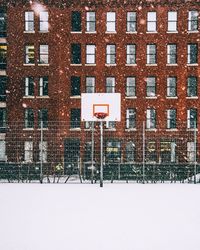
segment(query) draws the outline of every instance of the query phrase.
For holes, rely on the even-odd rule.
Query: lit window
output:
[[[44,76],[46,77],[40,77],[39,82],[39,96],[48,96],[48,77]]]
[[[187,47],[187,63],[190,64],[197,64],[198,62],[198,45],[196,44],[188,44]]]
[[[95,91],[95,77],[86,77],[86,93],[94,93]]]
[[[147,64],[156,64],[157,62],[156,47],[156,45],[154,44],[148,44],[147,47]]]
[[[81,30],[81,12],[75,11],[73,11],[71,17],[71,28],[73,32],[80,32]]]
[[[34,56],[35,52],[34,45],[26,45],[25,48],[25,63],[28,64],[33,64],[35,63]]]
[[[116,13],[114,12],[107,12],[107,24],[106,22],[107,26],[107,30],[105,31],[110,32],[115,32],[116,30]]]
[[[26,77],[25,80],[25,96],[34,96],[34,81],[33,77]]]
[[[148,129],[152,129],[156,128],[156,110],[154,109],[147,109],[146,116],[146,128]]]
[[[129,64],[136,64],[136,45],[134,44],[129,44],[131,45],[127,45],[127,56],[126,63]]]
[[[131,128],[136,128],[136,109],[132,108],[131,109],[127,109],[126,112],[126,128],[130,129]]]
[[[170,109],[168,110],[167,111],[167,128],[170,129],[175,129],[176,127],[176,109]]]
[[[48,45],[40,45],[40,49],[39,60],[40,64],[48,64],[49,60],[48,55]]]
[[[136,81],[135,77],[127,77],[126,80],[126,96],[129,97],[135,97],[136,95]]]
[[[155,97],[156,95],[156,78],[154,77],[147,77],[146,82],[146,93],[147,97]]]
[[[177,45],[175,44],[168,44],[167,47],[167,64],[177,64]]]
[[[136,28],[137,30],[136,25],[137,25],[136,22],[136,12],[127,12],[127,32],[136,32]]]
[[[7,63],[7,45],[5,44],[0,44],[0,69],[6,69]]]
[[[86,64],[95,64],[95,54],[96,46],[94,45],[86,45]]]
[[[105,155],[106,153],[106,161],[111,162],[120,162],[121,160],[121,142],[113,139],[114,140],[110,140],[106,142]]]
[[[189,78],[188,76],[187,83],[187,96],[190,97],[196,97],[197,95],[197,77],[191,76]]]
[[[157,17],[156,12],[148,12],[147,15],[147,31],[150,32],[156,32],[157,28],[156,25],[157,27]]]
[[[86,31],[89,32],[95,32],[96,30],[96,16],[95,12],[87,12],[86,17]]]
[[[48,12],[46,11],[42,11],[44,12],[40,12],[40,17],[39,15],[40,20],[39,18],[40,24],[40,31],[45,32],[47,32],[49,27],[47,26],[49,26],[48,21],[48,17],[49,19]]]
[[[25,31],[34,31],[34,12],[32,11],[29,11],[25,12]]]
[[[198,11],[192,10],[193,11],[189,11],[188,14],[188,30],[191,31],[198,31]]]
[[[114,45],[107,45],[106,50],[106,63],[109,64],[115,64],[116,62],[116,46]]]
[[[167,80],[167,97],[176,97],[177,95],[176,91],[177,87],[176,89],[176,84],[177,80],[176,77],[168,77]]]
[[[113,77],[107,77],[106,80],[106,93],[115,93],[115,78]]]
[[[176,32],[177,30],[177,12],[175,11],[169,11],[168,14],[168,31],[171,32]]]

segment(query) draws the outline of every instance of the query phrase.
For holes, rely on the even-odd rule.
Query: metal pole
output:
[[[92,167],[91,165],[92,169],[91,182],[93,185],[94,175],[94,121],[92,121],[92,143],[91,147],[92,145],[91,151],[92,149],[91,156],[91,163]]]
[[[194,137],[194,147],[195,151],[194,160],[194,184],[196,184],[196,180],[197,168],[197,131],[196,126],[197,128],[196,123],[195,121]]]
[[[143,122],[143,185],[145,182],[145,122]]]
[[[41,136],[40,140],[41,138],[40,145],[41,143],[40,150],[40,156],[41,154],[40,161],[40,183],[44,182],[43,181],[43,121],[41,121]]]
[[[100,121],[100,141],[101,145],[100,150],[101,163],[100,168],[100,187],[103,187],[103,121]]]

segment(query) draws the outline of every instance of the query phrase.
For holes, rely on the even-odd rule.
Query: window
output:
[[[25,110],[25,128],[33,128],[34,126],[34,113],[32,108],[28,108],[26,109]]]
[[[34,78],[32,77],[26,77],[25,80],[25,96],[34,96]]]
[[[39,80],[39,96],[48,96],[48,77],[46,76],[44,77],[40,77]]]
[[[7,23],[7,17],[6,10],[2,8],[0,8],[0,37],[6,37]]]
[[[114,93],[115,91],[115,78],[113,77],[107,77],[106,80],[106,93]]]
[[[176,109],[168,109],[167,112],[167,129],[175,129],[176,127]]]
[[[177,82],[176,84],[177,80],[176,77],[167,77],[167,97],[176,97],[177,95],[176,90],[177,88],[176,89]]]
[[[48,127],[48,110],[46,109],[41,109],[39,110],[38,111],[38,127],[41,128],[41,127],[46,128]]]
[[[39,142],[39,161],[46,162],[47,162],[47,142],[45,141],[41,142]]]
[[[157,160],[156,146],[156,142],[154,141],[148,141],[146,144],[146,150],[145,154],[146,153],[145,157],[147,162],[150,162],[155,163]]]
[[[95,91],[95,77],[86,77],[86,93],[94,93]]]
[[[32,162],[33,160],[33,142],[31,141],[25,141],[24,148],[24,161],[27,162]]]
[[[177,64],[177,45],[175,44],[168,44],[167,47],[167,64]]]
[[[7,45],[5,44],[0,44],[0,69],[6,69],[7,63]]]
[[[131,141],[127,143],[126,146],[126,162],[131,162],[135,161],[135,146],[134,142]]]
[[[106,124],[106,128],[109,129],[115,129],[116,124],[115,121],[110,121],[108,122],[107,120]]]
[[[189,78],[188,76],[187,83],[187,96],[190,97],[196,97],[197,95],[197,77],[191,76]]]
[[[74,64],[81,64],[81,44],[72,44],[71,47],[71,63]]]
[[[155,97],[156,95],[156,78],[154,77],[147,77],[146,84],[146,93],[147,97]]]
[[[126,112],[126,127],[127,129],[136,128],[136,109],[132,108],[131,109],[127,109]]]
[[[40,64],[48,64],[49,61],[48,56],[48,45],[40,45],[40,50],[39,54],[40,52],[39,58],[40,56],[39,60]]]
[[[171,32],[176,32],[177,30],[177,11],[169,11],[168,14],[168,31]]]
[[[160,147],[161,153],[160,151],[161,155],[160,155],[161,157],[161,162],[175,162],[176,158],[176,143],[174,142],[164,141],[160,143]]]
[[[7,115],[6,108],[0,108],[0,128],[6,128],[7,120]]]
[[[156,45],[154,44],[148,44],[147,47],[147,64],[155,64],[157,63],[156,52]]]
[[[157,19],[156,12],[148,12],[147,15],[147,31],[150,32],[156,32],[157,28],[156,25]]]
[[[126,63],[129,64],[136,64],[136,45],[134,44],[130,44],[132,45],[127,45],[127,56]]]
[[[121,158],[121,145],[120,141],[112,140],[106,142],[106,147],[105,151],[106,155],[106,161],[111,162],[120,162]]]
[[[197,64],[198,62],[198,45],[196,44],[188,44],[187,46],[188,50],[187,61],[188,64]]]
[[[146,118],[147,119],[146,122],[146,128],[148,129],[152,129],[156,128],[156,110],[154,109],[147,109]]]
[[[136,32],[137,29],[136,24],[137,26],[136,19],[136,12],[127,12],[127,32]]]
[[[0,101],[6,101],[6,92],[7,78],[6,76],[0,76]]]
[[[81,118],[81,114],[80,109],[71,109],[71,122],[70,120],[71,124],[71,128],[80,128],[80,124],[81,126],[80,122]]]
[[[116,13],[114,12],[107,12],[107,19],[106,24],[107,30],[105,31],[110,32],[115,32],[116,30]]]
[[[195,142],[187,142],[187,158],[188,162],[195,162],[196,158],[196,147]]]
[[[80,32],[81,30],[81,12],[75,11],[73,11],[71,15],[71,30],[74,32]]]
[[[107,45],[106,48],[106,63],[109,64],[115,64],[116,62],[116,46],[114,45]]]
[[[34,45],[26,45],[25,48],[25,63],[28,64],[33,64],[35,63],[34,56],[35,52]]]
[[[48,24],[48,13],[47,11],[44,11],[40,12],[40,14],[39,18],[41,19],[39,19],[40,23],[40,29],[39,27],[40,31],[44,32],[48,32],[48,27],[49,29]]]
[[[34,31],[34,12],[32,11],[26,11],[25,14],[25,31],[30,31],[28,32]]]
[[[198,31],[198,11],[192,10],[193,11],[189,11],[188,14],[188,30],[191,31]]]
[[[187,111],[187,128],[192,129],[197,128],[197,110],[196,108],[192,108],[188,110]]]
[[[134,77],[127,77],[126,80],[126,96],[129,97],[135,97],[136,95],[136,78]]]
[[[95,64],[95,54],[96,46],[94,45],[86,45],[86,64]]]
[[[95,32],[96,30],[96,16],[95,12],[87,12],[86,15],[86,31],[89,32]]]
[[[71,96],[80,96],[80,92],[81,78],[76,76],[72,76],[71,79]]]
[[[0,140],[0,161],[6,161],[6,144],[4,140]]]
[[[91,162],[92,160],[92,142],[91,141],[87,141],[85,144],[84,149],[84,162]]]

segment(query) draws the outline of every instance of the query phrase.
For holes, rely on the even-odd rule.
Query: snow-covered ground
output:
[[[0,184],[0,250],[117,250],[200,250],[200,185],[185,184],[126,184],[105,184],[103,189],[96,184],[54,184]]]

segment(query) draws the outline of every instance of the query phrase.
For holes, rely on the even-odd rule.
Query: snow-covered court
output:
[[[102,189],[96,184],[56,184],[0,184],[0,250],[117,250],[200,250],[200,185],[188,184],[118,184],[110,184],[106,183]]]

